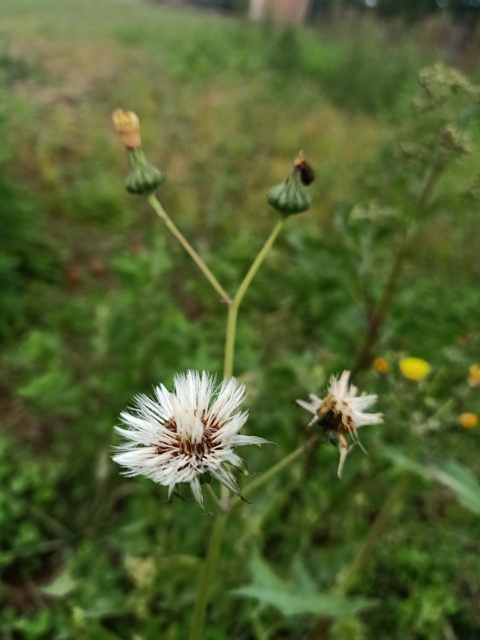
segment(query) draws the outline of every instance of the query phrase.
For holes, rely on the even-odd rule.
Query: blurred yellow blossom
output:
[[[374,369],[378,372],[384,374],[388,373],[390,370],[390,364],[388,360],[384,358],[380,357],[378,357],[374,359],[373,364]]]
[[[478,417],[476,414],[472,413],[463,413],[459,416],[458,420],[460,425],[465,428],[468,429],[475,427],[478,423]]]
[[[399,365],[402,375],[409,380],[419,381],[426,377],[429,373],[431,368],[428,362],[420,358],[410,357],[400,359]]]
[[[469,374],[468,381],[469,386],[474,387],[480,386],[480,366],[476,364],[470,366],[469,370]]]

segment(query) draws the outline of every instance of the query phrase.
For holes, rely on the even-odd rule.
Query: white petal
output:
[[[231,445],[235,447],[240,446],[251,445],[255,444],[260,446],[266,444],[273,444],[272,442],[257,436],[237,435],[231,439]]]
[[[224,379],[219,386],[215,386],[215,379],[206,372],[187,371],[174,377],[174,389],[170,392],[162,383],[154,388],[154,397],[139,394],[134,398],[133,406],[121,414],[123,425],[115,428],[125,440],[117,449],[113,459],[122,466],[126,475],[143,475],[167,487],[170,499],[177,483],[190,483],[192,491],[199,504],[204,505],[199,478],[201,474],[208,472],[235,493],[240,493],[235,479],[221,464],[228,463],[234,467],[242,468],[243,460],[234,452],[234,447],[250,444],[260,445],[269,442],[260,437],[238,435],[248,417],[247,412],[240,409],[245,396],[245,386],[239,384],[235,378]],[[312,401],[322,402],[316,396],[312,396]]]
[[[308,411],[315,415],[319,406],[312,403],[309,403],[303,400],[298,399],[300,400],[296,400],[297,404]]]
[[[203,500],[203,496],[200,483],[198,479],[198,477],[195,477],[191,480],[190,485],[191,489],[194,496],[198,503],[203,510],[204,507]]]
[[[215,478],[222,484],[232,491],[235,495],[240,495],[240,491],[236,482],[233,476],[226,471],[223,467],[219,466],[217,469],[213,469],[210,471],[211,475]]]

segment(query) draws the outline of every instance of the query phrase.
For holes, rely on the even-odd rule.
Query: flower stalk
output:
[[[202,570],[195,606],[190,628],[189,640],[201,640],[205,614],[212,582],[218,562],[219,555],[229,511],[233,505],[229,503],[228,492],[222,486],[220,503],[226,512],[217,515],[211,532],[207,553]],[[275,226],[267,240],[255,259],[239,287],[233,300],[228,303],[228,311],[224,366],[224,377],[228,380],[233,374],[236,330],[239,307],[251,283],[281,230],[286,220],[280,219]],[[302,453],[304,447],[303,445],[272,468],[270,474],[264,474],[256,480],[259,485],[266,481],[273,475],[282,469]],[[253,481],[247,488],[251,493]],[[240,503],[240,498],[234,504]],[[263,482],[258,482],[263,478]]]
[[[351,590],[365,566],[380,538],[380,536],[392,514],[395,507],[399,502],[407,489],[411,479],[411,474],[406,471],[400,478],[386,501],[383,505],[376,518],[347,572],[340,582],[335,592],[339,595],[345,596]]]
[[[202,571],[193,614],[190,627],[189,640],[201,640],[202,636],[205,614],[211,586],[216,568],[218,564],[220,549],[227,521],[228,513],[217,515],[211,532],[207,552]]]
[[[370,317],[366,334],[355,364],[352,370],[352,378],[369,366],[372,359],[373,350],[376,344],[402,275],[407,255],[418,228],[413,220],[408,225],[401,239],[398,244],[394,260],[381,297],[376,310]],[[417,205],[419,210],[423,210],[427,205],[433,191],[436,182],[443,170],[443,165],[436,156],[429,171],[418,199]]]
[[[219,499],[215,493],[212,497],[219,509],[213,525],[203,566],[188,638],[194,640],[201,639],[210,590],[217,565],[222,541],[230,508],[228,490],[234,491],[240,499],[244,499],[227,465],[241,469],[241,459],[231,448],[248,444],[262,444],[267,442],[263,438],[237,435],[247,416],[246,412],[236,411],[244,393],[243,385],[236,389],[237,382],[233,377],[236,331],[239,307],[250,285],[281,230],[287,217],[308,210],[311,198],[304,192],[302,185],[309,185],[314,179],[314,172],[300,151],[295,159],[291,173],[284,182],[269,191],[267,199],[270,205],[280,213],[280,217],[249,269],[232,300],[203,260],[173,222],[155,195],[164,175],[149,163],[141,150],[140,123],[136,114],[118,109],[113,114],[114,126],[128,152],[132,170],[127,179],[126,185],[128,192],[145,196],[150,205],[172,234],[187,252],[228,308],[224,363],[224,381],[218,390],[216,399],[212,400],[213,383],[204,372],[201,377],[193,371],[175,379],[175,393],[169,392],[162,385],[155,390],[156,400],[138,395],[132,413],[124,412],[122,418],[128,429],[116,428],[128,441],[120,446],[114,460],[126,468],[126,475],[145,475],[168,487],[168,496],[172,495],[177,482],[189,483],[196,500],[203,507],[201,476],[206,472],[223,484]],[[297,458],[304,450],[303,444],[250,485],[248,491],[253,491]]]
[[[230,306],[232,302],[231,298],[208,267],[200,256],[176,226],[164,209],[156,196],[152,194],[147,199],[148,202],[173,235],[187,252],[202,272],[205,277],[220,296],[223,302]]]
[[[236,329],[238,316],[238,311],[242,301],[250,285],[264,260],[268,254],[285,223],[285,218],[281,218],[277,222],[267,240],[255,259],[239,287],[236,293],[232,303],[229,307],[225,348],[224,371],[224,376],[227,377],[233,375],[234,350],[235,346]]]

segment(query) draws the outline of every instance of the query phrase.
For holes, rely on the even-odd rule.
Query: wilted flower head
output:
[[[140,124],[138,116],[133,112],[126,112],[121,109],[118,109],[113,112],[112,116],[113,124],[123,143],[128,149],[135,149],[141,147],[140,128]]]
[[[143,475],[167,487],[169,499],[178,483],[189,483],[197,501],[203,508],[203,498],[200,483],[201,474],[209,474],[236,494],[241,495],[238,486],[226,465],[241,469],[244,461],[232,450],[238,446],[269,443],[260,437],[242,435],[238,433],[247,420],[247,412],[238,410],[245,396],[245,385],[239,385],[235,378],[224,379],[219,386],[215,386],[215,380],[205,372],[189,371],[174,377],[174,392],[169,392],[163,384],[154,388],[155,399],[142,394],[135,397],[133,409],[121,413],[121,418],[127,428],[115,427],[128,441],[117,447],[118,453],[112,459],[126,469],[125,476]]]
[[[328,389],[328,395],[322,399],[313,394],[309,395],[310,401],[297,400],[298,404],[314,415],[308,426],[319,425],[322,430],[327,433],[331,442],[339,445],[340,459],[337,476],[341,477],[343,466],[348,452],[354,444],[358,443],[360,447],[364,450],[358,438],[357,429],[368,424],[377,424],[383,422],[383,415],[379,413],[370,414],[363,411],[377,400],[377,395],[363,395],[357,396],[358,390],[353,384],[349,385],[350,371],[344,371],[339,378],[332,375]],[[354,442],[349,446],[346,436],[350,436]]]

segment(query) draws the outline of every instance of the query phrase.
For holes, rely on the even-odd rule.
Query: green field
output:
[[[300,148],[316,170],[310,211],[290,217],[243,300],[238,319],[234,374],[247,387],[249,419],[243,432],[275,442],[279,446],[240,448],[250,474],[237,482],[253,504],[241,503],[229,513],[206,613],[203,640],[392,640],[475,640],[480,626],[480,505],[479,428],[461,428],[461,414],[480,414],[480,386],[468,371],[480,362],[480,117],[480,93],[468,68],[457,76],[438,69],[418,82],[418,70],[438,62],[440,54],[424,42],[423,32],[369,22],[301,30],[250,24],[242,18],[125,0],[0,0],[0,479],[0,639],[185,640],[189,636],[202,568],[218,505],[206,489],[204,513],[184,485],[169,504],[166,488],[145,478],[124,478],[111,457],[121,438],[112,429],[134,396],[162,383],[171,388],[174,375],[192,368],[222,377],[227,309],[145,200],[125,193],[128,161],[111,123],[111,112],[120,107],[140,115],[144,152],[167,176],[157,195],[176,225],[184,233],[230,295],[234,294],[279,217],[265,202],[268,189],[285,178]],[[361,430],[368,456],[355,446],[341,480],[337,479],[338,449],[322,438],[267,480],[270,469],[320,431],[294,400],[325,394],[330,376],[357,366],[357,386],[379,396],[373,411],[383,411],[384,423]],[[400,264],[379,327],[365,358],[359,357],[396,260]],[[408,355],[423,358],[432,367],[427,378],[414,382],[401,375],[399,361]],[[381,374],[372,364],[373,357],[387,359],[390,371]]]

